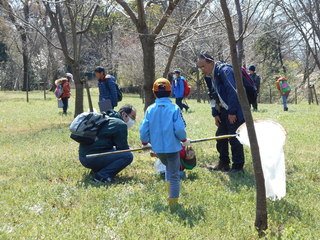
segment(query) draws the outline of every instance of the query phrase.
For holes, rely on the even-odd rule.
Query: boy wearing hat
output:
[[[152,145],[152,149],[156,153],[163,164],[166,165],[166,183],[169,194],[168,202],[170,207],[178,203],[180,188],[180,181],[179,177],[180,161],[179,151],[182,149],[181,142],[185,146],[190,145],[190,140],[186,138],[185,123],[180,109],[177,105],[173,104],[169,97],[170,97],[172,88],[170,83],[167,79],[161,78],[155,81],[152,89],[156,98],[155,103],[149,106],[140,127],[140,136],[143,146],[148,146]]]
[[[256,74],[255,69],[256,71],[255,65],[250,65],[249,68],[249,75],[252,80],[255,84],[257,89],[257,96],[258,96],[260,88],[260,84],[261,80],[259,75]],[[256,96],[255,102],[251,105],[253,106],[253,110],[256,111],[258,110],[257,98]]]

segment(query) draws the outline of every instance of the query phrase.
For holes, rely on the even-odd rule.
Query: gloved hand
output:
[[[152,149],[152,145],[149,143],[142,143],[142,147],[144,151],[145,150]]]
[[[189,138],[186,139],[181,141],[183,146],[185,146],[186,147],[191,145],[191,142]]]

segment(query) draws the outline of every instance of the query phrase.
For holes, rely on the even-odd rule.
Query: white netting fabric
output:
[[[279,200],[285,196],[286,192],[285,160],[283,148],[285,143],[286,136],[287,134],[284,128],[278,123],[272,120],[268,119],[258,119],[254,121],[255,129],[258,141],[261,159],[265,182],[266,192],[266,196],[270,199],[274,201]],[[250,147],[246,124],[242,124],[237,131],[238,135],[239,133],[238,139],[241,143]]]

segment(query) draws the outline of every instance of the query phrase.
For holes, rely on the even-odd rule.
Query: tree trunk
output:
[[[145,98],[145,105],[144,110],[146,110],[148,106],[154,103],[155,99],[155,98],[152,91],[154,80],[155,82],[155,37],[151,35],[146,35],[148,34],[142,35],[141,33],[140,38],[140,40],[142,45],[143,53],[143,62],[144,82],[144,86],[143,86]]]
[[[279,56],[279,58],[280,64],[282,68],[284,73],[288,72],[286,70],[286,66],[285,68],[282,55],[281,48],[281,41],[279,40],[277,41],[277,45]]]
[[[201,82],[200,75],[198,67],[196,67],[196,74],[197,80],[196,84],[197,86],[197,92],[196,90],[197,94],[197,102],[200,103],[201,103]]]
[[[264,179],[260,156],[259,147],[256,135],[252,116],[247,98],[246,93],[243,86],[241,73],[240,66],[238,60],[236,41],[233,28],[232,22],[226,0],[220,0],[221,7],[223,11],[228,33],[228,37],[230,45],[230,49],[234,74],[236,80],[237,92],[238,98],[243,111],[246,123],[250,144],[251,153],[252,157],[255,176],[256,184],[256,213],[255,226],[258,231],[262,231],[267,229],[267,218],[266,199],[266,195]]]
[[[74,63],[71,65],[74,79],[75,85],[76,94],[75,95],[75,110],[74,117],[75,117],[83,112],[83,97],[84,93],[83,88],[83,84],[81,80],[80,71],[79,65],[76,63]]]
[[[236,10],[237,8],[238,24],[238,36],[239,38],[237,42],[238,58],[239,65],[242,66],[242,61],[244,57],[243,36],[242,38],[243,28],[243,17],[241,9],[240,1],[239,0],[235,0]]]
[[[179,34],[180,34],[180,30],[177,34],[177,35],[171,48],[171,49],[168,59],[163,75],[164,78],[167,78],[172,62],[176,51],[179,44],[181,40],[181,38]]]
[[[23,68],[23,86],[22,91],[29,91],[30,89],[30,85],[28,80],[29,70],[29,61],[28,57],[27,42],[27,37],[25,33],[23,33],[22,35],[21,33],[22,45],[22,50]]]

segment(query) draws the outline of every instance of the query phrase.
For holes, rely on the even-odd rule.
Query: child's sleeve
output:
[[[140,126],[140,139],[142,143],[149,143],[150,141],[149,124],[148,115],[148,111],[146,111],[146,114]]]
[[[174,120],[174,132],[176,137],[181,141],[186,139],[186,133],[185,129],[186,125],[184,120],[180,109],[178,107],[177,110],[175,112],[173,122]]]

